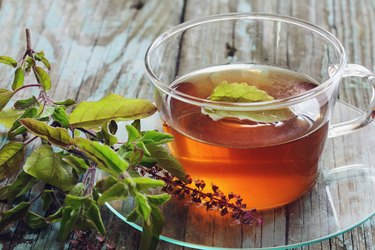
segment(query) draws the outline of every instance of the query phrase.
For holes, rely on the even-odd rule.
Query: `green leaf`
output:
[[[109,189],[105,190],[99,198],[98,200],[98,204],[101,206],[104,205],[105,202],[108,202],[114,200],[124,200],[128,195],[128,188],[125,183],[119,182],[115,183],[117,184],[112,185]]]
[[[140,121],[141,120],[137,119],[135,120],[131,123],[131,127],[132,125],[135,129],[136,127],[136,130],[140,132],[141,130],[141,126]]]
[[[50,89],[51,87],[51,82],[49,74],[42,68],[40,67],[35,67],[35,72],[34,72],[38,81],[42,86],[42,88],[46,91]]]
[[[90,220],[85,217],[86,216],[81,215],[77,220],[74,226],[74,228],[78,230],[87,232],[90,231],[94,231],[92,230],[98,231],[98,230],[94,223]]]
[[[87,170],[89,168],[85,161],[85,160],[82,159],[73,155],[66,155],[65,157],[64,155],[62,160],[67,163],[72,167],[73,167],[75,171],[79,174],[84,174]]]
[[[10,108],[12,109],[7,109],[0,112],[0,124],[4,126],[6,127],[4,128],[11,128],[13,124],[19,117],[22,113],[22,111],[14,110],[16,109]]]
[[[159,235],[161,234],[164,222],[164,218],[162,213],[160,209],[156,207],[153,206],[150,218],[150,222],[148,223],[144,223],[142,233],[139,249],[142,250],[147,250],[156,249],[157,246],[159,241]]]
[[[143,150],[137,149],[139,148],[134,148],[133,150],[125,152],[125,154],[123,154],[123,152],[119,152],[119,154],[121,153],[121,156],[125,158],[130,164],[134,166],[140,164],[142,161],[144,157],[144,153]]]
[[[35,96],[33,96],[27,99],[15,101],[17,102],[14,104],[14,108],[17,109],[24,109],[28,108],[37,103],[37,100]]]
[[[236,111],[216,110],[202,109],[202,113],[206,115],[210,116],[211,119],[215,120],[219,120],[225,118],[236,118],[242,120],[248,120],[256,122],[268,123],[272,123],[280,121],[284,121],[290,119],[295,116],[291,109],[287,108],[283,108],[281,109],[270,110],[258,111]]]
[[[62,106],[58,106],[54,108],[54,111],[52,115],[52,118],[59,123],[65,128],[68,128],[69,126],[69,118],[64,107]]]
[[[76,102],[77,101],[70,99],[69,99],[62,101],[58,102],[54,102],[54,104],[58,105],[62,105],[67,107],[75,104]]]
[[[106,232],[101,216],[99,208],[96,204],[93,204],[86,212],[86,217],[93,222],[97,230],[101,235],[105,235],[106,233]]]
[[[127,143],[125,144],[129,145],[133,142],[142,137],[141,133],[133,126],[131,125],[126,125],[126,129],[128,138],[127,139]]]
[[[40,109],[39,113],[42,112],[39,116],[39,119],[45,118],[49,118],[47,119],[48,121],[50,117],[51,117],[54,112],[54,107],[48,106],[45,107],[41,106],[40,105]]]
[[[164,144],[166,143],[174,140],[174,137],[170,134],[166,133],[162,133],[154,130],[150,130],[145,132],[144,132],[141,140],[146,144],[150,144],[150,143],[155,145]]]
[[[9,177],[18,172],[22,165],[21,166],[24,156],[24,147],[23,143],[17,142],[10,142],[6,144],[0,149],[0,180],[2,180]]]
[[[4,89],[0,89],[0,113],[7,104],[12,97],[14,93],[15,92]]]
[[[137,211],[137,207],[136,207],[127,215],[126,220],[130,222],[136,222],[136,221],[139,217],[139,215]]]
[[[48,70],[51,70],[51,66],[49,62],[45,56],[44,52],[43,51],[39,51],[41,52],[35,53],[35,59],[42,62]]]
[[[25,221],[28,226],[33,229],[40,229],[44,228],[48,225],[45,218],[29,210],[26,216]]]
[[[106,144],[111,146],[117,143],[117,141],[118,141],[116,136],[112,135],[109,131],[108,124],[109,126],[108,121],[103,123],[102,128],[100,134],[103,138]]]
[[[270,101],[275,99],[272,96],[268,95],[267,92],[258,89],[257,87],[249,85],[245,82],[239,83],[228,83],[227,81],[223,81],[215,87],[212,94],[207,98],[214,101],[233,102],[249,102]]]
[[[27,118],[31,118],[36,116],[37,114],[37,109],[32,107],[25,110],[21,116],[17,119],[9,130],[8,132],[8,136],[11,138],[15,137],[16,135],[24,133],[27,131],[26,128],[22,127],[22,124],[20,123],[20,119]]]
[[[146,145],[146,146],[151,155],[152,158],[156,159],[157,164],[161,167],[169,172],[174,176],[185,182],[187,181],[186,177],[186,173],[181,164],[165,149],[161,146],[150,144]]]
[[[69,192],[70,195],[75,196],[81,196],[85,193],[84,192],[85,187],[83,183],[77,183]]]
[[[117,179],[111,176],[108,177],[103,179],[102,179],[96,183],[95,188],[101,193],[109,189],[114,185],[118,183]]]
[[[18,204],[18,205],[11,209],[4,212],[2,212],[2,215],[0,221],[0,232],[8,225],[13,222],[16,221],[23,219],[26,215],[30,206],[31,203],[29,202],[22,202]]]
[[[148,202],[146,195],[138,192],[136,192],[134,196],[136,202],[138,206],[137,207],[137,212],[143,217],[145,221],[148,221],[149,218],[151,213],[151,207]]]
[[[17,63],[18,64],[16,60],[8,56],[0,56],[0,63],[8,65],[14,67],[14,68],[17,67]]]
[[[43,201],[43,210],[46,211],[49,209],[54,200],[54,196],[53,195],[54,191],[52,190],[43,190],[42,196],[41,197]]]
[[[233,102],[256,102],[271,101],[275,99],[272,96],[268,95],[266,91],[260,90],[254,86],[249,85],[245,82],[241,83],[229,83],[226,81],[224,81],[218,85],[214,88],[213,93],[207,98],[214,101]],[[239,111],[212,109],[206,108],[202,108],[201,112],[216,121],[225,118],[234,118],[242,120],[248,120],[256,122],[271,123],[287,120],[295,116],[291,109],[287,108],[275,109],[271,110],[253,111]]]
[[[143,151],[144,155],[149,156],[150,156],[150,153],[147,148],[145,144],[141,141],[137,142],[135,145],[136,147],[135,148],[141,149]]]
[[[161,180],[158,180],[152,179],[148,177],[136,177],[138,178],[133,178],[133,180],[135,183],[138,191],[148,190],[150,188],[163,187],[165,184],[165,182]]]
[[[24,70],[27,74],[30,73],[31,70],[34,65],[35,67],[35,60],[31,57],[27,55],[24,62]]]
[[[44,51],[41,51],[37,52],[34,54],[35,58],[40,58],[45,57],[45,55]]]
[[[68,191],[76,184],[76,180],[72,172],[72,168],[62,160],[60,155],[53,152],[51,146],[47,145],[42,145],[34,151],[32,153],[27,159],[23,168],[25,172],[32,176],[58,188],[64,191]]]
[[[95,201],[87,197],[83,197],[74,195],[68,194],[65,199],[65,204],[70,207],[74,209],[74,210],[78,210],[80,207],[84,207],[89,208],[93,203],[94,205]]]
[[[67,239],[71,232],[80,214],[78,210],[74,210],[74,209],[68,206],[63,208],[62,214],[61,223],[58,235],[58,239],[61,241],[65,241]]]
[[[147,117],[153,114],[156,110],[156,108],[153,104],[146,100],[138,99],[127,99],[115,94],[111,94],[98,101],[94,102],[83,102],[78,105],[73,111],[70,116],[70,124],[74,127],[93,128],[97,127],[101,125],[106,121],[113,120],[131,120],[143,118]]]
[[[36,183],[35,179],[31,176],[22,171],[17,177],[17,179],[12,183],[2,187],[0,187],[0,200],[5,200],[10,204],[12,204],[14,200],[15,199],[21,196],[30,191],[31,187]]]
[[[24,82],[24,72],[22,68],[20,67],[16,69],[13,82],[12,85],[12,90],[16,90],[23,86]]]
[[[112,149],[109,146],[101,144],[98,142],[91,141],[83,138],[76,137],[73,141],[76,146],[83,152],[85,153],[85,155],[98,164],[98,167],[110,174],[116,176],[120,174],[128,168],[129,164],[123,159]]]
[[[160,206],[167,202],[171,197],[169,194],[165,193],[161,194],[155,195],[147,195],[147,198],[150,204],[156,206]]]
[[[60,222],[62,218],[63,211],[63,207],[60,207],[56,212],[50,215],[46,218],[46,222],[51,223],[53,223]]]
[[[20,120],[20,122],[27,130],[33,134],[46,140],[47,140],[52,143],[60,146],[65,147],[69,146],[72,142],[71,143],[72,138],[71,138],[66,130],[62,128],[54,128],[44,123],[37,120],[28,118],[25,118]]]

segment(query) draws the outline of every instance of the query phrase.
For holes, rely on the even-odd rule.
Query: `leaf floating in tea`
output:
[[[224,81],[218,85],[214,88],[213,93],[207,98],[214,101],[233,102],[256,102],[271,101],[275,99],[269,95],[265,91],[261,90],[254,86],[249,85],[245,82],[241,83],[229,83],[226,81]],[[288,120],[294,116],[294,114],[290,108],[275,109],[271,110],[249,111],[234,111],[203,108],[202,109],[202,113],[209,116],[212,120],[219,120],[225,118],[236,118],[242,120],[248,120],[256,122],[268,123],[272,123],[280,121]]]
[[[268,95],[267,92],[258,89],[257,87],[249,85],[245,82],[239,83],[228,83],[226,80],[217,85],[214,89],[212,94],[208,98],[213,101],[234,102],[250,102],[267,101],[271,101],[275,99],[272,96]]]

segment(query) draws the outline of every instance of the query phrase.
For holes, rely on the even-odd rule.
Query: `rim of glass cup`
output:
[[[320,94],[326,90],[336,79],[342,75],[346,65],[347,61],[345,50],[341,43],[333,34],[322,28],[306,21],[293,17],[274,14],[262,13],[229,13],[225,14],[214,15],[185,22],[171,28],[157,37],[148,49],[145,56],[145,66],[147,74],[154,86],[166,94],[181,101],[207,108],[226,110],[262,110],[277,109],[296,104]],[[152,69],[151,64],[151,59],[155,50],[165,41],[174,36],[194,27],[210,23],[226,21],[232,20],[264,20],[280,22],[301,27],[321,36],[324,40],[330,43],[340,55],[340,62],[336,68],[335,72],[331,75],[329,79],[312,89],[301,94],[282,99],[263,102],[243,102],[239,103],[215,101],[192,96],[176,90],[164,84],[156,75]]]

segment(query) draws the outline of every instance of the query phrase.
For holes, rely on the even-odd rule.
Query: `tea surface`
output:
[[[203,113],[201,107],[170,98],[168,102],[167,111],[170,115],[170,121],[164,124],[164,129],[175,136],[175,141],[169,144],[172,154],[182,163],[188,174],[219,186],[226,193],[233,192],[242,196],[249,207],[254,207],[258,209],[266,209],[286,204],[298,198],[314,184],[317,174],[318,159],[322,151],[328,128],[327,124],[320,119],[327,108],[315,99],[292,108],[294,115],[289,119],[272,123],[264,123],[237,119],[232,117],[214,120]],[[217,85],[224,81],[230,82],[244,82],[263,90],[276,99],[281,99],[306,92],[317,85],[300,74],[284,69],[265,66],[256,66],[240,65],[233,67],[217,67],[197,72],[180,78],[172,87],[176,90],[197,97],[207,99]]]

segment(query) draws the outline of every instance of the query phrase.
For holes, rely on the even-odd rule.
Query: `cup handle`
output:
[[[374,120],[373,116],[373,112],[375,112],[375,74],[368,69],[360,65],[354,64],[348,64],[344,71],[343,77],[360,77],[365,78],[372,88],[372,96],[369,104],[366,110],[360,115],[356,118],[351,120],[335,124],[331,124],[329,132],[328,137],[331,138],[351,133],[367,125]]]

